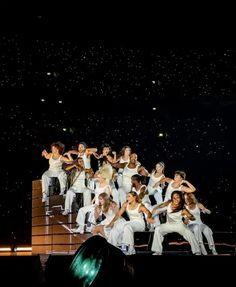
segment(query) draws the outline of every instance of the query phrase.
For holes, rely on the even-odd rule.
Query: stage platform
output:
[[[67,286],[68,274],[68,269],[79,247],[92,237],[91,233],[79,234],[74,234],[71,229],[75,226],[76,211],[66,217],[62,215],[64,204],[64,197],[59,195],[51,195],[46,203],[42,203],[41,180],[33,181],[32,198],[32,252],[0,252],[0,275],[3,282],[8,282],[9,285],[15,284],[27,286]],[[205,285],[205,281],[210,282],[211,286],[221,283],[226,284],[234,280],[234,276],[236,263],[236,236],[235,232],[225,232],[213,231],[217,251],[219,255],[212,255],[209,251],[205,241],[206,250],[210,253],[206,256],[193,256],[190,251],[190,245],[179,236],[175,234],[170,234],[166,236],[163,245],[163,256],[152,256],[151,247],[153,232],[145,232],[135,233],[135,244],[136,254],[131,256],[126,256],[122,254],[127,260],[131,274],[131,282],[124,282],[123,286],[156,286],[163,284],[188,284],[194,280],[200,285]],[[109,273],[105,273],[111,284],[106,286],[116,286],[116,278]],[[117,258],[111,258],[111,267]],[[104,268],[103,272],[107,272]]]
[[[3,282],[8,282],[8,285],[17,284],[27,286],[67,286],[68,270],[79,247],[92,237],[91,233],[79,234],[73,233],[71,229],[75,227],[76,210],[73,207],[73,212],[66,216],[62,215],[65,197],[58,195],[51,195],[45,203],[42,202],[41,180],[32,181],[32,251],[25,252],[0,252],[0,275]],[[153,256],[151,251],[151,245],[153,236],[153,232],[135,232],[135,244],[136,254],[131,256],[125,256],[127,260],[131,274],[131,281],[126,285],[126,281],[122,286],[147,286],[151,284],[157,286],[161,284],[181,284],[190,280],[194,280],[203,286],[207,277],[210,281],[212,286],[217,283],[221,282],[226,284],[234,280],[234,271],[236,264],[236,232],[231,232],[213,231],[216,248],[218,255],[211,255],[206,242],[204,242],[207,250],[210,253],[206,256],[192,256],[190,249],[190,245],[180,236],[174,233],[166,236],[163,245],[163,256]],[[109,278],[110,274],[106,274],[111,283],[109,286],[116,286],[116,277]],[[115,256],[110,263],[116,262]]]
[[[41,180],[36,180],[32,182],[32,254],[74,254],[81,245],[85,241],[92,236],[91,233],[79,234],[73,233],[72,230],[76,225],[75,221],[77,213],[74,205],[73,207],[73,212],[67,216],[63,216],[62,214],[64,206],[65,197],[58,195],[51,195],[45,203],[42,203]],[[219,254],[230,254],[235,252],[236,238],[236,233],[232,232],[220,232],[214,231],[214,237],[216,245],[216,248]],[[185,253],[191,251],[188,242],[184,241],[182,237],[177,234],[170,234],[166,236],[163,244],[164,252]],[[135,248],[137,253],[150,251],[152,242],[153,232],[137,232],[135,235]],[[208,250],[207,244],[205,241],[206,249]]]

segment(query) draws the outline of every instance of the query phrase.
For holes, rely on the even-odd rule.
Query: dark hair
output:
[[[146,177],[139,174],[135,174],[131,176],[131,180],[132,178],[142,184],[146,184]]]
[[[87,148],[87,144],[86,143],[82,141],[83,142],[79,142],[77,145],[78,147],[81,143],[83,145],[85,149]]]
[[[141,182],[142,178],[143,177],[139,174],[135,174],[131,176],[131,180],[132,178],[138,181],[139,182]]]
[[[65,145],[59,141],[55,142],[54,142],[51,144],[51,148],[53,146],[57,148],[60,155],[62,155],[63,154],[65,149]]]
[[[123,147],[120,152],[119,151],[118,157],[120,157],[124,155],[125,149],[129,148],[130,150],[131,151],[131,147],[127,145],[123,146]],[[130,151],[130,155],[131,153]]]
[[[136,191],[130,190],[132,191],[127,192],[129,193],[134,197],[135,197],[137,202],[140,203],[141,203],[139,196]]]
[[[184,171],[178,170],[173,173],[179,175],[184,179],[186,179],[186,173]]]
[[[176,190],[172,192],[171,197],[171,201],[173,201],[173,197],[175,194],[179,195],[180,201],[178,207],[172,211],[174,213],[179,211],[183,209],[184,207],[185,201],[184,203],[183,193],[181,191],[177,190]]]

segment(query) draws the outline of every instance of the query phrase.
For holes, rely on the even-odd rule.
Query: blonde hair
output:
[[[111,203],[115,203],[111,198],[106,192],[102,192],[104,193],[101,193],[98,197],[104,200],[104,205],[102,207],[102,211],[105,213],[107,213],[110,207]]]
[[[105,178],[107,183],[108,185],[111,179],[112,179],[113,173],[113,169],[111,165],[109,164],[104,164],[99,170],[100,175],[104,178]]]
[[[197,204],[198,202],[198,201],[193,193],[186,193],[183,195],[191,199],[194,204]]]

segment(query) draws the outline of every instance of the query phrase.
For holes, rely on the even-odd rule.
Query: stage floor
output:
[[[41,180],[36,180],[32,182],[32,254],[74,254],[81,244],[93,235],[90,233],[81,234],[73,233],[72,230],[76,225],[75,221],[77,214],[75,208],[72,213],[66,216],[62,215],[65,197],[58,195],[51,195],[46,202],[42,203]],[[235,252],[236,240],[236,233],[232,232],[220,232],[214,231],[214,236],[217,252],[221,255],[233,254]],[[188,254],[190,250],[189,244],[180,237],[175,234],[173,235],[169,234],[164,241],[164,254]],[[150,253],[150,247],[152,240],[152,234],[147,232],[139,233],[135,234],[135,246],[137,254],[144,252]],[[205,241],[206,250],[208,247]]]

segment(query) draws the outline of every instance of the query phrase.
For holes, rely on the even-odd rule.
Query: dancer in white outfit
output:
[[[104,215],[105,217],[105,219],[101,221],[98,225],[94,226],[91,231],[93,235],[98,235],[98,234],[103,236],[107,239],[109,235],[109,231],[106,227],[105,229],[105,225],[109,224],[112,219],[113,219],[115,215],[118,211],[118,209],[117,205],[111,198],[107,193],[101,193],[99,196],[99,205],[95,207],[94,211],[94,215],[95,221],[99,216]]]
[[[122,183],[118,190],[120,203],[122,205],[126,200],[126,196],[129,191],[131,191],[132,185],[131,181],[131,177],[135,174],[140,174],[144,176],[148,176],[149,174],[146,169],[142,166],[140,164],[137,160],[137,154],[133,153],[130,156],[130,161],[127,163],[119,163],[111,164],[116,168],[123,168],[123,174]]]
[[[99,205],[99,200],[98,198],[100,194],[104,192],[108,194],[110,197],[111,193],[111,189],[109,185],[107,184],[106,179],[102,174],[103,173],[99,172],[97,174],[98,181],[96,184],[95,192],[95,196],[92,202],[94,203],[91,205],[85,206],[79,209],[78,214],[76,220],[77,224],[79,225],[78,228],[75,228],[71,230],[74,232],[83,234],[84,232],[85,222],[85,218],[87,213],[90,212],[91,216],[89,221],[92,222],[90,221],[94,218],[93,215],[94,210],[97,205]],[[95,222],[93,222],[91,223],[95,224]]]
[[[196,188],[188,181],[186,179],[186,173],[183,171],[177,170],[179,171],[175,171],[174,175],[174,179],[172,179],[165,177],[160,181],[161,183],[166,182],[168,183],[168,185],[165,196],[164,201],[165,202],[171,199],[171,195],[174,190],[178,190],[184,193],[184,192],[189,193],[195,192]],[[182,184],[186,184],[188,186],[186,186]]]
[[[184,208],[184,202],[181,191],[174,191],[171,195],[171,200],[163,203],[160,206],[153,209],[153,215],[155,210],[161,207],[167,206],[167,222],[156,227],[155,229],[153,241],[151,249],[154,252],[153,255],[161,255],[163,250],[162,244],[165,234],[176,232],[183,236],[190,244],[191,248],[193,254],[200,255],[200,249],[196,239],[192,232],[186,226],[183,221],[183,217],[186,217],[194,221],[194,216]]]
[[[131,177],[131,179],[133,188],[131,189],[134,191],[138,194],[140,202],[141,202],[151,213],[154,207],[154,206],[151,205],[151,202],[148,194],[146,185],[143,185],[142,182],[142,176],[138,174],[136,174]],[[160,221],[159,214],[163,212],[164,210],[165,209],[161,210],[161,208],[155,215],[154,219],[154,223],[146,227],[150,230],[153,230],[155,226],[156,226],[160,225]]]
[[[101,146],[101,152],[100,154],[94,153],[92,154],[99,160],[98,163],[99,168],[101,166],[103,157],[105,157],[107,161],[111,164],[116,162],[116,152],[112,151],[111,146],[108,144],[106,143]]]
[[[135,254],[134,243],[134,232],[139,231],[145,231],[145,223],[143,213],[147,214],[147,223],[153,223],[152,214],[144,205],[139,202],[138,194],[134,191],[130,191],[127,195],[127,200],[122,206],[110,223],[107,226],[107,228],[112,228],[109,234],[108,242],[116,246],[122,243],[126,248],[126,254],[130,255]],[[115,225],[115,223],[122,215],[126,211],[129,217],[130,221],[122,221]]]
[[[75,170],[73,174],[72,182],[70,183],[70,187],[67,191],[66,193],[65,206],[64,212],[61,214],[66,215],[67,215],[72,212],[71,211],[73,201],[76,197],[76,193],[80,193],[83,194],[83,206],[86,206],[91,204],[91,190],[85,186],[85,181],[87,177],[88,179],[91,175],[92,177],[91,169],[87,170],[84,167],[84,163],[83,159],[79,157],[77,160],[76,164],[70,165],[69,165],[64,169],[66,170],[70,170],[74,168],[75,168]]]
[[[117,157],[117,158],[116,162],[123,163],[128,163],[130,159],[131,149],[129,146],[124,146],[121,150]],[[119,188],[122,184],[123,172],[123,168],[119,168],[118,170],[118,174],[117,179],[118,186]]]
[[[203,233],[207,240],[210,251],[211,250],[212,254],[216,255],[218,254],[215,248],[215,245],[213,237],[213,233],[211,229],[205,224],[202,222],[201,217],[201,212],[208,214],[212,213],[211,212],[210,210],[206,208],[203,204],[199,203],[194,195],[195,194],[189,193],[191,194],[185,194],[184,196],[185,202],[185,206],[189,211],[194,216],[196,220],[194,221],[189,220],[188,223],[188,228],[194,233],[197,240],[199,244],[201,251],[203,255],[207,255],[207,252],[204,245],[202,233]]]
[[[155,168],[150,175],[150,178],[147,187],[148,193],[149,195],[153,195],[158,205],[162,203],[163,201],[162,195],[162,191],[164,187],[164,183],[162,183],[161,185],[160,180],[165,177],[164,172],[165,163],[161,161],[156,164]]]
[[[149,196],[147,192],[147,186],[142,184],[142,176],[138,174],[136,174],[131,177],[132,189],[132,191],[134,191],[138,194],[139,200],[149,211],[152,211],[152,207],[151,202],[149,198]]]
[[[57,177],[59,181],[60,185],[60,194],[63,195],[66,187],[67,176],[65,172],[62,167],[63,162],[64,163],[71,163],[71,160],[66,157],[62,155],[64,151],[64,146],[65,145],[60,142],[56,142],[51,144],[51,153],[49,153],[45,150],[42,151],[42,156],[47,159],[49,160],[49,169],[43,173],[42,178],[42,202],[46,202],[48,195],[49,197],[49,192],[48,188],[51,181],[51,177]]]
[[[64,154],[65,155],[67,155],[70,160],[74,160],[73,159],[71,155],[77,155],[78,159],[80,157],[83,159],[84,163],[85,169],[90,169],[91,167],[91,155],[97,152],[97,148],[88,148],[86,143],[84,142],[80,142],[77,146],[77,150],[71,150]]]

